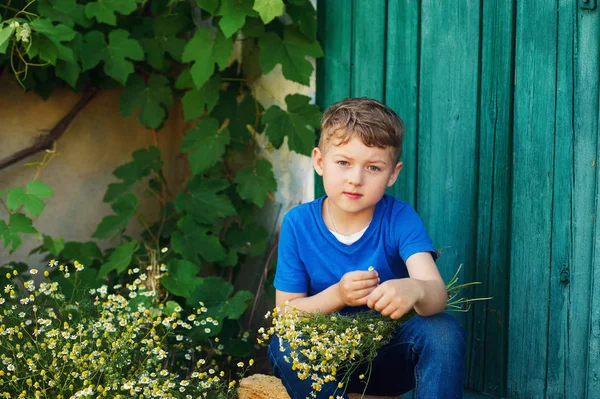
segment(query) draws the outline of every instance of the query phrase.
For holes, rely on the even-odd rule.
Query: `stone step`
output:
[[[276,377],[262,374],[255,374],[241,380],[238,390],[238,399],[290,399],[290,398],[280,380]],[[365,395],[362,399],[403,399],[398,396],[392,397],[388,397]],[[349,394],[349,399],[361,399],[361,394]]]

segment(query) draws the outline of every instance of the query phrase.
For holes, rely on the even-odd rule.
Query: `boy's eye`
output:
[[[368,166],[368,168],[371,172],[372,171],[376,172],[382,170],[378,167],[373,165],[369,165],[371,166]]]
[[[339,161],[336,162],[336,163],[342,166],[346,166],[350,164],[346,161],[342,160]]]

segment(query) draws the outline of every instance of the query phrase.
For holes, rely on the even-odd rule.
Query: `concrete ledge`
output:
[[[238,398],[241,399],[291,399],[290,398],[280,380],[277,377],[260,374],[256,374],[245,378],[240,381],[240,385],[238,389]],[[362,399],[403,399],[399,396],[393,397],[386,397],[366,395]],[[358,394],[349,394],[349,399],[360,399],[362,395]]]

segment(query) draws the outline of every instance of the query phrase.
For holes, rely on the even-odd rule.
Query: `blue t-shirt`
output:
[[[345,273],[357,270],[367,270],[372,265],[378,273],[381,282],[392,279],[409,277],[405,262],[411,255],[420,252],[430,252],[435,261],[437,254],[421,220],[415,211],[409,204],[386,194],[377,204],[371,221],[367,229],[359,240],[350,245],[339,242],[326,226],[322,216],[322,205],[325,197],[297,206],[287,213],[282,223],[279,240],[277,268],[274,283],[275,288],[281,291],[293,293],[306,293],[310,297],[339,282]]]

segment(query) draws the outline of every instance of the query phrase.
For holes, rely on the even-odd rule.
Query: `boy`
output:
[[[418,215],[408,204],[385,194],[385,189],[393,185],[402,167],[400,158],[404,129],[403,122],[392,110],[377,101],[365,98],[349,98],[332,105],[323,114],[319,144],[312,154],[315,170],[322,176],[326,196],[293,209],[286,215],[281,227],[275,283],[277,306],[283,309],[286,301],[301,311],[328,313],[336,311],[347,313],[371,308],[396,320],[414,308],[418,315],[399,327],[390,343],[381,349],[375,360],[367,393],[377,395],[400,395],[414,388],[414,398],[461,398],[464,372],[465,333],[453,317],[443,313],[447,299],[446,289],[435,263],[437,255]],[[282,381],[292,399],[305,399],[311,393],[311,381],[298,379],[290,364],[284,361],[279,348],[279,339],[274,338],[269,348],[269,357],[275,373]],[[336,384],[329,382],[317,396],[328,399],[335,392]],[[348,386],[348,392],[362,392],[364,385],[354,379]],[[364,367],[357,370],[356,375],[364,372]]]

